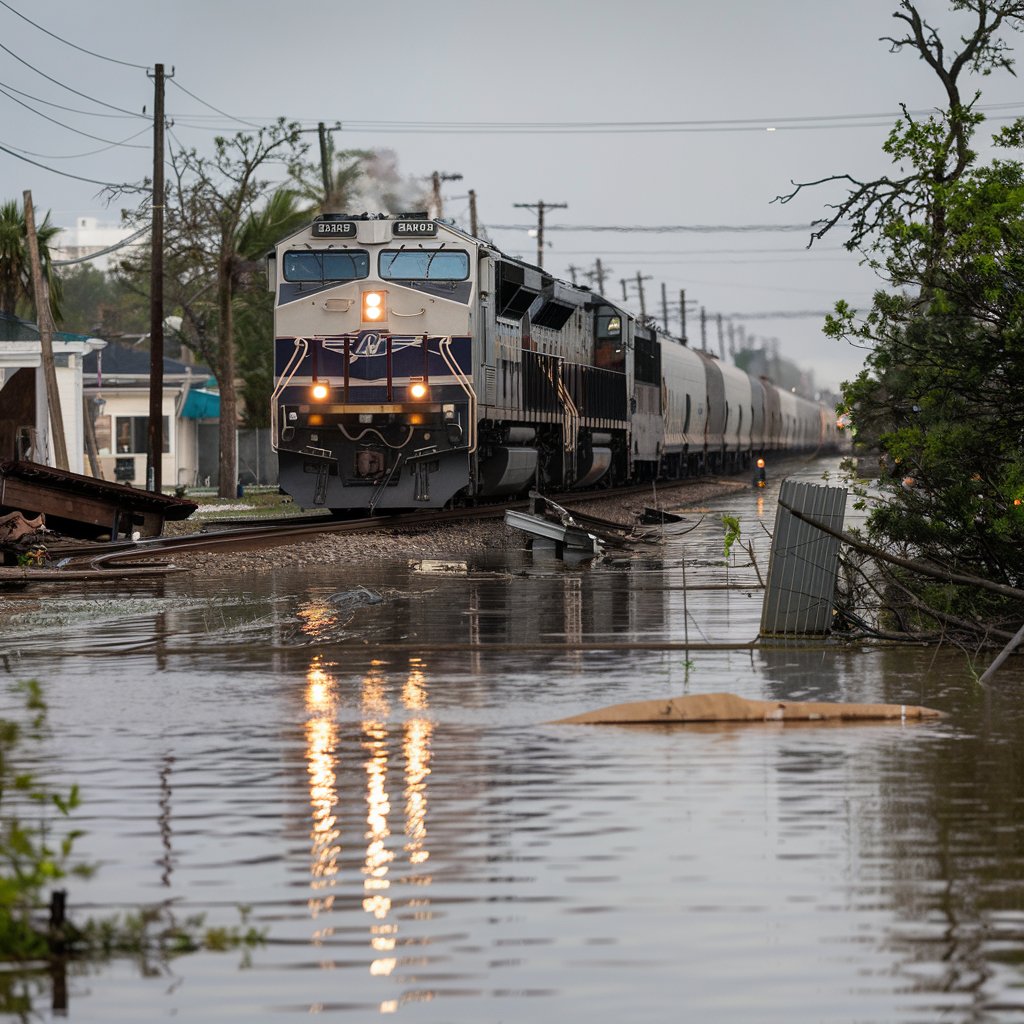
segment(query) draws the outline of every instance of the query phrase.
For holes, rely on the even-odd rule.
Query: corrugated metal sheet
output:
[[[838,561],[839,541],[790,513],[787,506],[835,530],[843,529],[847,492],[845,488],[823,486],[787,480],[781,486],[770,557],[768,580],[762,613],[761,634],[770,636],[821,635],[830,631]]]

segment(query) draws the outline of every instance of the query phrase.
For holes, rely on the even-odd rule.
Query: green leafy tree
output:
[[[276,190],[262,208],[252,213],[241,228],[238,245],[240,255],[249,262],[250,273],[236,300],[235,318],[238,342],[238,372],[243,383],[244,405],[243,420],[248,427],[269,427],[271,397],[273,389],[273,359],[274,337],[273,323],[274,295],[267,287],[264,258],[280,239],[296,231],[309,221],[312,215],[297,190],[288,187]]]
[[[108,339],[125,333],[142,334],[149,330],[148,294],[139,292],[130,280],[123,277],[116,272],[106,273],[87,263],[81,263],[65,269],[57,268],[62,294],[62,327],[71,332],[96,335]]]
[[[305,150],[298,125],[280,120],[271,127],[214,140],[214,155],[205,157],[193,149],[173,151],[171,180],[166,200],[164,261],[168,306],[177,305],[184,320],[182,332],[190,347],[212,370],[218,382],[221,405],[219,436],[219,489],[221,496],[234,497],[237,477],[238,369],[238,343],[235,319],[239,298],[253,278],[253,266],[249,249],[252,238],[248,227],[273,192],[271,182],[261,177],[273,162],[296,163]],[[139,264],[135,272],[146,270]]]
[[[984,118],[977,109],[980,93],[963,94],[967,77],[1014,70],[1004,32],[1024,28],[1024,2],[1017,0],[953,0],[952,9],[970,20],[957,48],[948,48],[911,0],[902,0],[894,15],[901,33],[885,38],[893,52],[911,51],[933,71],[944,90],[945,106],[923,119],[904,112],[883,146],[896,171],[865,182],[846,175],[797,184],[784,203],[808,186],[836,180],[848,186],[846,195],[816,227],[811,242],[843,224],[850,227],[849,249],[861,252],[887,283],[864,313],[841,301],[824,325],[826,334],[867,348],[863,372],[843,387],[844,411],[850,412],[861,451],[876,450],[881,463],[884,500],[874,507],[866,523],[871,538],[934,565],[1016,587],[1024,587],[1024,252],[1024,165],[1008,156],[1024,140],[1024,122],[1018,121],[993,137],[1001,156],[981,166],[972,142]],[[986,629],[1019,621],[1024,611],[1013,598],[926,581],[907,570],[890,576],[889,599],[921,611],[922,604],[964,628]]]
[[[35,316],[35,304],[24,207],[13,199],[0,204],[0,310],[13,315],[25,314]],[[55,319],[60,320],[60,283],[54,272],[50,251],[50,246],[60,228],[51,224],[49,211],[41,222],[35,226],[44,278],[49,285],[51,308]]]

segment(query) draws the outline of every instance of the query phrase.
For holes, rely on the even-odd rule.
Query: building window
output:
[[[148,416],[134,417],[125,417],[117,416],[116,421],[116,449],[118,454],[146,454],[148,446]],[[162,419],[162,453],[170,453],[169,417],[165,416]]]

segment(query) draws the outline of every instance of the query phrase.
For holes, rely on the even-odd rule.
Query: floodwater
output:
[[[473,566],[391,563],[366,571],[339,567],[227,581],[172,578],[122,591],[64,592],[5,623],[0,643],[7,680],[39,678],[49,703],[50,734],[32,754],[36,766],[57,784],[81,786],[76,858],[98,865],[93,878],[68,880],[70,915],[77,920],[159,906],[167,920],[205,915],[206,925],[263,931],[257,946],[68,968],[65,1011],[55,1011],[47,972],[22,981],[40,1020],[292,1023],[315,1014],[345,1022],[391,1015],[410,1022],[798,1022],[1024,1022],[1024,673],[1011,661],[990,696],[978,690],[966,655],[952,648],[816,645],[750,649],[596,650],[576,647],[603,640],[747,642],[757,633],[762,595],[745,551],[723,564],[720,511],[737,516],[764,572],[776,491],[772,488],[720,498],[695,532],[636,556],[567,565],[540,551]],[[948,712],[941,722],[842,726],[605,727],[551,724],[557,718],[623,701],[723,690],[751,697],[920,703]],[[736,589],[682,589],[727,581]]]

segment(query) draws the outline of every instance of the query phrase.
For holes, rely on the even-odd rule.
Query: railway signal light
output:
[[[361,311],[361,323],[380,324],[386,320],[386,309],[387,291],[372,290],[362,292]]]

